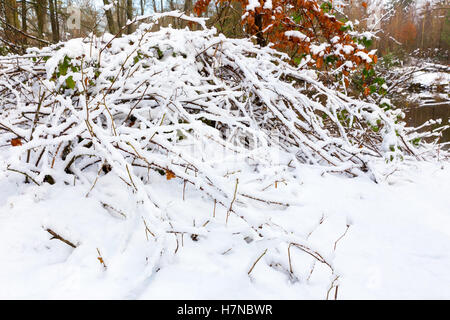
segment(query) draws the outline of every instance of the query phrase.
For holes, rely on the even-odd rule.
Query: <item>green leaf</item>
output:
[[[292,18],[293,18],[293,19],[298,25],[301,21],[301,17],[302,18],[300,14],[294,14]]]
[[[324,2],[321,6],[320,8],[326,13],[330,12],[332,9],[332,4],[329,2]]]
[[[387,111],[391,109],[391,106],[390,105],[386,103],[382,103],[380,106],[380,108],[385,109],[383,110]]]
[[[379,85],[381,86],[385,83],[385,79],[380,77],[376,77],[374,81]]]
[[[332,55],[330,55],[325,58],[325,62],[328,64],[333,63],[338,60],[336,56]]]
[[[411,141],[413,145],[418,146],[421,140],[421,138],[417,137],[419,138],[416,138]]]
[[[67,88],[74,89],[75,87],[75,81],[74,81],[72,76],[69,76],[66,80],[66,84]]]

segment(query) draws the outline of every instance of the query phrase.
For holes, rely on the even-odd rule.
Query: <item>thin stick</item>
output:
[[[129,177],[132,184],[135,190],[138,190],[136,186],[133,181],[131,174],[128,167],[128,164],[125,166]]]
[[[24,175],[37,185],[39,186],[40,184],[29,175],[26,173],[15,169],[7,168],[8,171],[16,172]]]
[[[347,225],[347,227],[344,233],[335,241],[334,246],[334,252],[336,249],[337,243],[344,237],[349,229],[350,225]]]
[[[88,192],[86,193],[85,197],[87,198],[95,186],[97,182],[99,177],[102,170],[102,166],[100,166],[99,170],[93,183],[93,184]]]
[[[115,208],[112,206],[104,202],[100,202],[105,209],[110,209],[115,212],[119,214],[121,216],[125,218],[127,217],[125,213],[124,213],[120,210]]]
[[[54,156],[52,160],[51,167],[53,169],[56,158],[60,148],[63,142],[60,142],[58,146]]]
[[[65,239],[51,229],[47,228],[46,231],[52,235],[52,238],[50,239],[57,239],[61,241],[74,248],[78,247],[77,246],[71,242],[69,240]]]
[[[253,264],[249,271],[248,270],[248,275],[250,275],[250,274],[254,268],[255,266],[259,261],[266,253],[268,249],[266,248],[265,250],[258,258]]]
[[[313,272],[314,272],[315,265],[316,263],[316,259],[315,261],[314,259],[313,264],[311,268],[310,272],[307,278],[307,281],[309,281],[311,277]]]
[[[334,299],[337,300],[337,295],[338,285],[335,285],[336,282],[339,278],[339,276],[336,276],[333,280],[330,286],[330,287],[327,292],[326,300],[329,300],[329,295],[331,291],[334,287],[336,287],[335,296],[334,294]]]
[[[103,266],[106,271],[107,267],[104,261],[98,248],[97,247],[97,251],[99,255],[97,258],[99,261]]]
[[[302,251],[303,251],[308,254],[315,258],[318,261],[326,265],[330,268],[330,270],[334,272],[334,269],[330,263],[321,256],[318,252],[311,249],[303,245],[296,243],[292,243],[294,242],[290,243],[293,245]]]
[[[154,237],[156,238],[155,234],[152,232],[151,231],[148,227],[144,218],[145,217],[142,217],[145,227],[145,229],[147,241],[149,240],[148,237],[148,233],[149,233]]]
[[[176,248],[174,252],[174,254],[176,254],[179,248],[179,244],[178,237],[177,233],[174,233],[174,235],[176,239],[176,244],[177,244]]]
[[[238,185],[238,183],[239,181],[237,177],[236,182],[235,189],[233,198],[230,204],[229,210],[228,210],[226,218],[226,224],[227,224],[230,212],[232,211],[232,206],[236,198],[237,191]]]
[[[288,247],[288,257],[290,272],[292,275],[293,271],[291,261],[290,246],[291,248],[292,243],[290,243]]]
[[[229,248],[229,249],[223,252],[222,255],[224,255],[231,251],[232,249],[233,248]]]

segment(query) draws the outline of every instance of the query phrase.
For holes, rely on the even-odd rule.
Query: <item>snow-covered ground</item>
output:
[[[178,179],[168,180],[156,173],[151,173],[152,197],[158,200],[161,210],[172,220],[177,222],[173,230],[188,230],[195,225],[199,236],[172,234],[173,240],[164,255],[145,256],[146,247],[154,245],[143,224],[137,225],[101,205],[103,201],[121,208],[129,216],[136,208],[123,183],[112,175],[104,175],[88,198],[86,185],[67,186],[62,184],[36,186],[24,184],[21,175],[13,174],[3,178],[0,185],[0,298],[54,299],[59,298],[81,299],[102,298],[125,299],[214,299],[218,298],[325,299],[331,281],[330,272],[302,251],[290,248],[291,265],[296,277],[291,277],[272,260],[274,255],[264,255],[248,275],[253,264],[269,245],[265,239],[250,240],[239,232],[239,218],[231,215],[226,225],[226,209],[218,206],[213,218],[213,203],[190,185],[186,186],[185,200],[182,199],[183,183]],[[305,166],[301,171],[302,183],[295,186],[277,185],[278,192],[297,193],[297,204],[288,208],[248,207],[244,210],[299,234],[331,261],[339,277],[338,299],[450,298],[450,162],[435,163],[417,163],[393,173],[378,184],[366,177],[350,178],[320,173]],[[47,227],[77,245],[76,249],[56,239],[51,240]],[[160,261],[151,273],[145,266],[155,259]],[[124,239],[125,230],[136,230],[130,238]],[[280,259],[288,260],[288,252],[279,252]],[[279,248],[269,247],[275,253]],[[99,255],[107,267],[102,266]]]

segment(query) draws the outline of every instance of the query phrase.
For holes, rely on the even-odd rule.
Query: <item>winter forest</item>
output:
[[[450,0],[0,0],[0,299],[312,299],[316,300],[379,299],[450,299]]]

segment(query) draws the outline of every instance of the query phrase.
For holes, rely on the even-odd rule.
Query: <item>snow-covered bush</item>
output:
[[[254,152],[259,152],[256,162],[271,161],[275,154],[285,168],[305,163],[323,166],[324,170],[345,172],[354,175],[370,170],[371,157],[383,157],[390,161],[409,156],[417,156],[417,152],[401,121],[402,111],[353,100],[314,81],[314,74],[297,70],[284,61],[285,56],[269,48],[258,48],[249,41],[241,39],[227,39],[211,30],[193,31],[165,28],[157,32],[150,32],[153,24],[143,24],[134,35],[117,38],[107,34],[100,38],[74,39],[55,47],[31,50],[25,56],[2,59],[1,89],[2,143],[14,146],[16,140],[21,146],[9,148],[11,169],[18,169],[39,184],[48,176],[61,179],[83,178],[83,164],[108,165],[126,181],[131,183],[137,171],[130,168],[136,165],[170,171],[176,176],[209,190],[212,186],[204,186],[206,175],[213,177],[214,165],[208,159],[185,154],[186,146],[206,140],[228,150],[231,155],[242,154],[241,159],[254,157]],[[186,169],[186,165],[196,171],[196,180]],[[65,173],[54,165],[61,162]]]
[[[246,39],[228,39],[206,28],[196,31],[163,28],[152,33],[153,23],[141,24],[136,33],[119,38],[107,34],[100,38],[74,39],[49,48],[29,50],[28,55],[1,58],[0,91],[0,143],[4,169],[12,173],[22,174],[27,181],[39,185],[45,182],[72,184],[76,182],[86,185],[88,195],[105,175],[116,175],[134,192],[137,204],[144,207],[151,234],[160,245],[151,249],[159,253],[172,226],[160,213],[158,202],[148,189],[150,169],[192,185],[219,206],[226,208],[227,216],[234,215],[242,219],[252,237],[276,239],[305,252],[328,267],[336,280],[338,276],[329,261],[307,245],[302,239],[280,230],[269,223],[263,229],[261,217],[246,214],[244,208],[250,204],[284,207],[296,202],[294,198],[266,191],[267,186],[283,183],[298,184],[299,170],[305,164],[315,166],[326,172],[339,172],[351,176],[369,174],[373,180],[379,179],[372,163],[381,159],[391,164],[409,158],[423,159],[433,147],[417,141],[414,130],[404,127],[400,111],[355,100],[325,87],[306,71],[300,71],[286,62],[288,57],[269,48],[259,48]],[[120,215],[142,224],[140,215],[130,216],[116,209]],[[200,228],[190,228],[192,234],[202,234]]]

